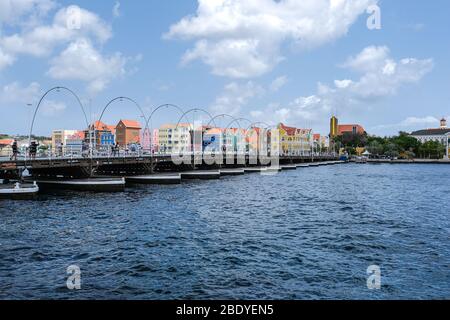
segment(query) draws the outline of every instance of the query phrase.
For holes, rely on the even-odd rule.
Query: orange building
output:
[[[365,129],[361,126],[357,124],[350,124],[346,125],[338,125],[338,136],[341,136],[345,134],[346,133],[352,134],[354,135],[359,134],[361,135],[365,133]]]
[[[108,125],[98,120],[89,126],[89,128],[84,131],[85,141],[85,142],[89,144],[91,140],[95,147],[100,147],[102,144],[102,136],[106,134],[110,134],[114,135],[115,133],[115,127],[110,125]]]
[[[138,121],[132,120],[120,120],[116,127],[116,142],[120,147],[125,147],[131,144],[140,144],[140,134],[141,126]]]

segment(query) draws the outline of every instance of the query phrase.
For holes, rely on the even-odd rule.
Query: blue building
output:
[[[203,134],[203,151],[207,150],[211,152],[217,152],[221,151],[222,145],[222,133],[220,129],[210,129]]]
[[[101,136],[101,146],[110,146],[115,144],[115,136],[113,133],[109,132],[103,132]]]

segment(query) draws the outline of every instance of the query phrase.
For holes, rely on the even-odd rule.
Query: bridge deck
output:
[[[145,155],[140,156],[100,157],[94,157],[90,158],[82,157],[41,158],[30,160],[20,159],[16,161],[12,161],[8,159],[0,159],[0,179],[5,178],[10,178],[15,175],[17,176],[21,170],[28,169],[33,176],[46,177],[64,176],[65,177],[88,177],[94,174],[103,175],[141,175],[150,174],[156,172],[173,172],[191,170],[197,168],[202,169],[221,168],[232,168],[237,165],[250,166],[266,165],[274,159],[267,157],[262,157],[258,158],[247,155],[243,155],[220,158],[216,158],[217,162],[210,162],[198,155],[189,155],[183,159],[184,161],[181,165],[172,161],[172,155]],[[324,156],[281,156],[277,159],[281,165],[291,165],[306,162],[314,162],[336,160],[336,157],[326,155]]]

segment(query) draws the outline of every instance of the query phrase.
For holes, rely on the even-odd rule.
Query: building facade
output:
[[[90,125],[90,127],[84,131],[85,137],[85,143],[89,145],[92,143],[94,149],[105,149],[105,148],[115,144],[115,130],[116,130],[115,126],[108,125],[100,121],[96,121],[94,124]]]
[[[282,155],[308,155],[311,153],[313,146],[313,134],[312,129],[303,129],[292,127],[285,126],[284,124],[280,123],[278,127],[280,138],[280,151]]]
[[[7,157],[11,156],[12,152],[12,143],[15,141],[12,139],[3,139],[1,140],[0,141],[0,157]]]
[[[330,138],[333,138],[337,136],[338,134],[338,119],[334,116],[333,116],[330,121]]]
[[[140,136],[141,126],[138,121],[132,120],[120,120],[116,127],[116,142],[120,147],[125,148],[129,146],[129,145],[133,145],[140,144]]]
[[[158,131],[158,138],[159,152],[164,153],[176,153],[191,152],[192,139],[191,137],[193,129],[192,124],[182,123],[178,125],[178,127],[174,124],[166,124],[160,127]]]
[[[313,136],[314,146],[313,148],[316,153],[324,152],[328,150],[330,145],[330,138],[327,136],[323,136],[320,134],[314,134]]]
[[[364,134],[365,132],[365,130],[361,125],[357,124],[345,124],[343,125],[338,125],[338,136],[341,136],[345,134],[360,135]]]
[[[61,155],[63,154],[65,146],[66,146],[68,138],[74,135],[79,131],[75,130],[54,130],[52,133],[52,151],[54,154]]]
[[[75,133],[67,137],[64,148],[64,153],[67,154],[74,155],[78,155],[78,156],[82,154],[84,150],[85,140],[85,135],[84,131],[78,131]]]
[[[446,119],[443,118],[440,122],[440,126],[439,128],[419,130],[411,133],[411,136],[415,138],[421,142],[422,143],[427,143],[425,142],[433,141],[438,142],[444,145],[447,145],[448,139],[448,135],[450,132],[450,128],[447,127],[447,123]]]

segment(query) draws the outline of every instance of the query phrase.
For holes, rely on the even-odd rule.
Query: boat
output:
[[[39,188],[36,182],[30,183],[25,183],[15,182],[17,183],[0,184],[0,199],[24,200],[34,199],[37,195],[39,191]]]

